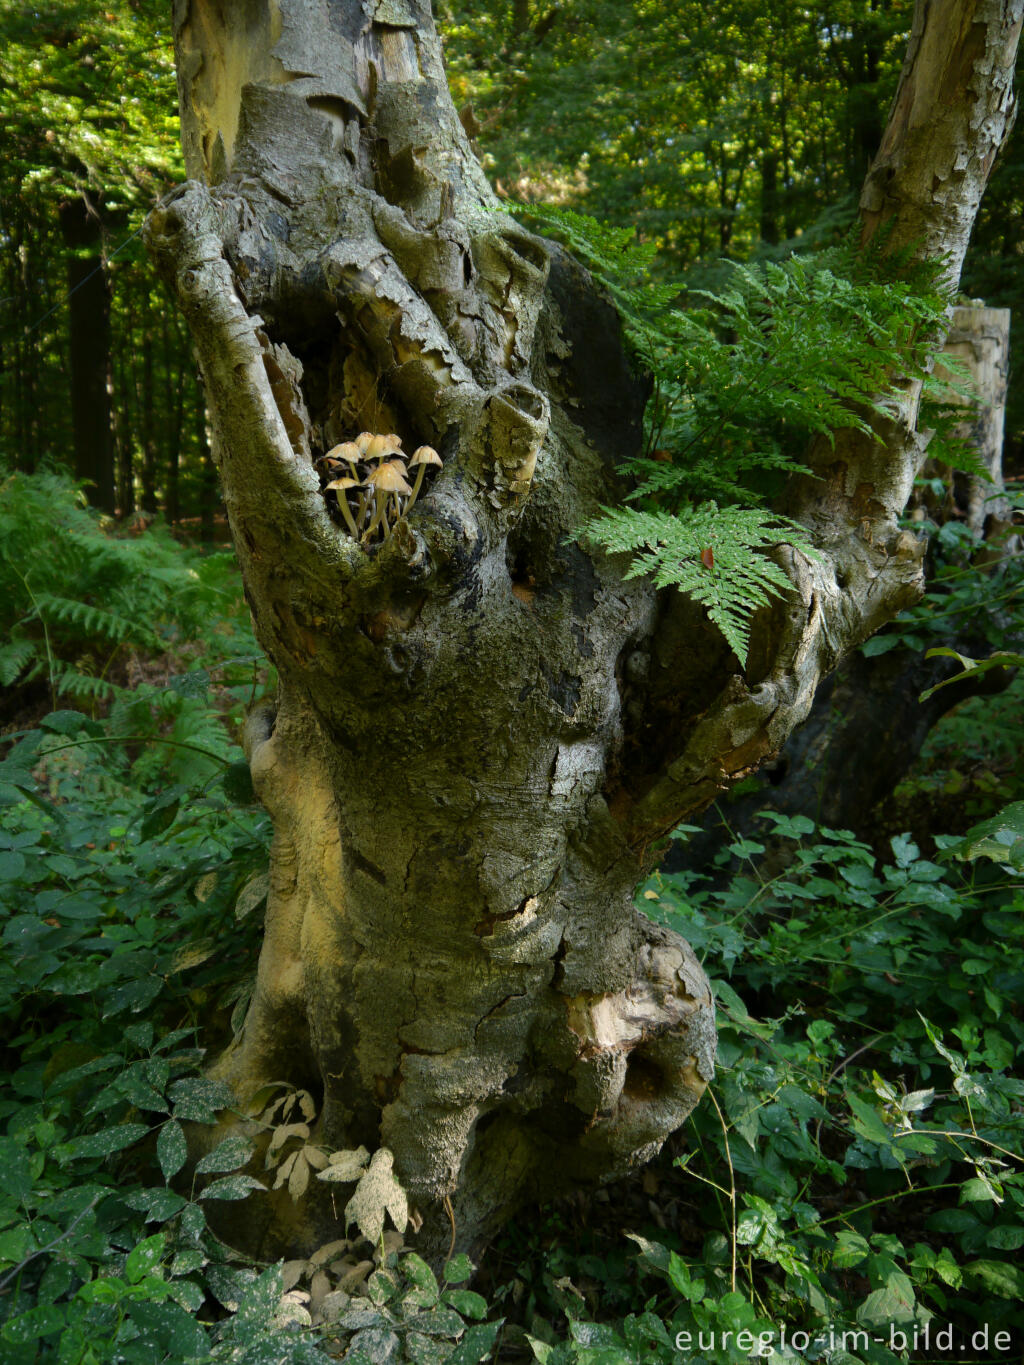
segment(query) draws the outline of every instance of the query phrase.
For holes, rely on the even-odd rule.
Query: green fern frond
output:
[[[673,514],[662,511],[639,511],[629,508],[606,508],[582,528],[580,535],[610,553],[630,553],[632,557],[624,576],[631,578],[651,574],[657,587],[675,587],[703,606],[744,667],[748,655],[751,620],[755,610],[784,595],[792,587],[785,572],[767,556],[770,551],[784,541],[811,558],[818,558],[803,529],[791,521],[760,509],[720,507],[713,501]]]
[[[36,593],[36,612],[46,623],[77,627],[82,634],[117,644],[130,640],[154,648],[159,648],[159,639],[145,624],[117,612],[100,608],[90,603],[48,593]]]
[[[82,672],[71,666],[62,669],[52,681],[58,695],[71,697],[78,701],[108,701],[121,691],[106,679]]]
[[[0,645],[0,686],[12,686],[24,672],[30,663],[39,659],[39,647],[36,641],[25,638],[14,638]]]

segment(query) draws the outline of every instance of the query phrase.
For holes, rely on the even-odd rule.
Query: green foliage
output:
[[[910,0],[843,0],[826,8],[800,9],[782,0],[722,0],[712,8],[695,0],[577,0],[566,8],[535,0],[511,4],[443,0],[436,6],[450,82],[457,106],[472,105],[485,164],[502,189],[522,199],[562,202],[623,226],[633,225],[677,267],[731,252],[745,257],[759,242],[768,248],[807,229],[821,214],[854,203],[894,90],[912,17]]]
[[[1024,559],[1018,554],[1001,555],[1001,544],[976,537],[963,522],[952,518],[942,523],[929,519],[908,522],[909,526],[929,536],[928,587],[921,601],[903,612],[862,646],[862,652],[870,657],[901,647],[922,651],[948,647],[948,641],[969,636],[994,652],[1012,652],[1019,641],[1019,608],[1024,595]],[[929,479],[930,490],[945,497],[946,489],[941,480]]]
[[[66,475],[46,471],[35,475],[8,474],[0,485],[0,621],[4,642],[0,646],[0,686],[6,688],[46,680],[53,705],[63,696],[76,701],[109,702],[125,692],[112,679],[139,650],[154,654],[179,652],[203,638],[212,612],[222,611],[220,626],[203,641],[201,653],[209,667],[223,666],[235,654],[250,662],[260,659],[246,613],[235,608],[230,616],[223,609],[237,599],[235,571],[230,555],[201,555],[184,549],[160,526],[138,534],[112,535]],[[142,712],[159,689],[142,689],[120,705],[119,718],[134,715],[138,731]],[[162,698],[162,710],[180,715],[188,710],[188,699],[180,689]],[[178,735],[177,739],[196,739],[196,730]]]
[[[210,1335],[195,1319],[225,1253],[206,1230],[205,1191],[179,1192],[165,1182],[182,1165],[182,1121],[210,1122],[231,1096],[198,1073],[203,1054],[194,1041],[198,1012],[212,1012],[226,1029],[239,1001],[238,984],[253,968],[255,923],[237,922],[234,907],[240,889],[264,859],[265,817],[233,806],[218,782],[158,789],[136,786],[131,755],[97,721],[63,710],[11,743],[0,767],[0,799],[4,816],[0,847],[0,1011],[10,1060],[0,1093],[6,1185],[0,1203],[1,1355],[10,1362],[49,1360],[74,1363],[225,1358],[234,1327]]]
[[[970,1343],[986,1330],[994,1358],[1008,1358],[1024,1324],[1018,1254],[1024,1243],[1024,1085],[1013,1066],[1024,1039],[1019,1003],[1024,986],[1021,887],[993,865],[982,848],[983,828],[961,840],[938,838],[946,851],[928,860],[907,836],[896,837],[884,863],[849,832],[816,828],[810,820],[764,812],[782,871],[773,876],[758,871],[768,843],[738,840],[728,852],[745,866],[725,883],[695,874],[658,875],[638,901],[646,913],[681,931],[723,976],[716,984],[720,1026],[718,1076],[685,1130],[685,1155],[661,1166],[651,1210],[677,1208],[667,1224],[643,1219],[641,1202],[613,1221],[627,1228],[632,1255],[612,1245],[575,1247],[567,1234],[531,1256],[545,1268],[538,1277],[520,1254],[515,1274],[531,1291],[520,1339],[544,1365],[667,1365],[683,1357],[711,1365],[741,1365],[772,1347],[777,1358],[888,1365],[928,1356],[923,1333],[951,1329],[962,1359],[987,1358]]]
[[[210,1125],[236,1097],[200,1072],[206,1048],[197,1045],[201,1016],[207,1039],[225,1041],[242,1026],[256,957],[265,894],[266,816],[233,803],[223,762],[218,780],[171,786],[139,783],[139,769],[109,726],[64,710],[15,740],[0,765],[0,1012],[9,1060],[0,1088],[0,1358],[13,1365],[52,1361],[67,1365],[234,1362],[238,1365],[314,1365],[347,1348],[350,1361],[378,1360],[384,1342],[393,1361],[449,1360],[464,1365],[487,1359],[502,1324],[481,1322],[488,1305],[464,1285],[472,1270],[464,1256],[449,1263],[440,1286],[419,1257],[398,1255],[402,1237],[384,1233],[376,1248],[357,1235],[319,1249],[307,1262],[261,1267],[244,1264],[211,1234],[206,1219],[215,1200],[242,1200],[267,1187],[247,1172],[255,1144],[236,1135],[223,1140],[199,1160],[189,1183],[180,1178],[187,1156],[186,1125]],[[316,1110],[306,1091],[271,1098],[266,1129],[287,1128],[276,1154],[294,1165]]]
[[[753,612],[787,591],[788,578],[768,556],[783,541],[814,557],[805,530],[762,506],[788,475],[810,473],[802,461],[813,437],[833,444],[837,430],[855,430],[880,440],[876,425],[894,414],[900,388],[914,380],[927,385],[938,412],[948,391],[930,377],[933,340],[942,330],[948,302],[932,266],[915,266],[904,256],[886,256],[882,248],[859,254],[852,245],[756,267],[733,265],[727,287],[717,293],[697,291],[701,306],[684,310],[676,303],[677,288],[649,280],[653,246],[635,243],[628,230],[601,225],[566,209],[532,205],[519,210],[565,240],[603,282],[620,311],[627,339],[652,384],[643,452],[626,457],[619,469],[633,482],[624,507],[607,509],[581,527],[581,535],[611,553],[634,552],[628,576],[652,573],[659,588],[674,585],[705,606],[741,663],[745,665]],[[933,440],[933,455],[963,458]]]
[[[96,359],[108,371],[114,416],[111,437],[118,458],[121,511],[134,508],[132,480],[141,478],[143,507],[153,513],[159,500],[175,520],[183,494],[192,511],[191,487],[202,447],[194,423],[183,418],[202,407],[183,323],[167,306],[165,293],[149,266],[137,235],[144,215],[161,194],[183,178],[170,17],[159,5],[113,0],[101,7],[75,0],[52,0],[32,8],[11,4],[0,7],[0,121],[6,137],[0,171],[0,337],[5,361],[0,373],[0,458],[28,471],[47,458],[71,464],[72,426],[83,421],[69,400],[68,333],[70,292],[99,271],[111,300],[112,327],[109,338],[100,315],[89,320]]]
[[[625,577],[651,574],[657,587],[676,587],[704,607],[740,661],[746,663],[752,613],[789,589],[789,580],[783,570],[766,556],[784,540],[812,558],[815,552],[806,537],[795,531],[793,522],[753,508],[722,507],[711,501],[675,514],[657,510],[610,509],[584,526],[582,534],[610,553],[633,552]]]
[[[5,6],[0,49],[0,118],[7,133],[4,181],[16,184],[24,203],[41,213],[84,190],[107,201],[108,207],[147,209],[155,193],[182,173],[176,123],[176,92],[169,24],[155,25],[143,6],[115,2],[102,11],[79,0],[51,0],[42,12]]]

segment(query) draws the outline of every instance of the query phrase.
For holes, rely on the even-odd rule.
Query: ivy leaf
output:
[[[234,1103],[234,1096],[228,1085],[205,1077],[190,1077],[177,1080],[169,1087],[168,1095],[175,1105],[175,1117],[188,1121],[212,1124],[216,1122],[216,1112]]]
[[[354,1193],[345,1208],[345,1226],[355,1223],[362,1235],[375,1244],[380,1240],[386,1212],[399,1232],[404,1232],[408,1222],[408,1202],[404,1191],[393,1173],[393,1155],[388,1149],[382,1148],[374,1153],[368,1168],[361,1178]]]
[[[196,1166],[196,1173],[210,1173],[235,1171],[246,1165],[253,1155],[254,1145],[249,1139],[239,1136],[229,1136],[219,1143],[214,1149],[199,1160]]]
[[[469,1257],[462,1252],[449,1260],[445,1265],[443,1271],[443,1279],[446,1284],[458,1284],[463,1283],[472,1277],[474,1267]]]
[[[118,1125],[60,1144],[52,1150],[61,1163],[88,1157],[93,1158],[107,1156],[133,1145],[147,1135],[150,1130],[148,1124],[130,1123]]]
[[[258,1180],[248,1175],[237,1175],[214,1181],[201,1192],[200,1199],[237,1200],[245,1199],[254,1190],[265,1192],[266,1187]]]
[[[137,1285],[160,1262],[166,1243],[166,1236],[162,1233],[158,1233],[138,1244],[128,1255],[125,1267],[125,1276],[130,1284]]]
[[[492,1323],[476,1325],[469,1328],[462,1340],[447,1359],[446,1365],[475,1365],[490,1358],[498,1332],[503,1324],[503,1319]]]
[[[19,1200],[23,1199],[31,1192],[33,1185],[30,1156],[27,1148],[12,1138],[0,1138],[0,1169],[3,1173],[3,1184],[4,1192]]]
[[[481,1320],[487,1316],[487,1302],[482,1296],[471,1290],[453,1289],[445,1292],[444,1301],[464,1316],[476,1320]]]
[[[161,1129],[157,1139],[157,1157],[165,1179],[170,1180],[183,1166],[187,1158],[187,1144],[182,1125],[177,1120],[173,1119],[165,1123]]]

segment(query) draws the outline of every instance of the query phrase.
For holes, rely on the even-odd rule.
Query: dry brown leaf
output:
[[[269,888],[269,875],[265,873],[257,873],[250,877],[240,891],[236,899],[234,910],[236,920],[241,920],[254,910],[266,896]]]
[[[331,1290],[331,1281],[325,1272],[321,1270],[313,1275],[310,1286],[310,1299],[311,1307],[315,1310],[319,1309],[322,1302]]]
[[[366,1280],[369,1275],[375,1268],[374,1262],[370,1260],[364,1260],[353,1267],[343,1276],[338,1285],[338,1289],[350,1294],[354,1292],[356,1288]]]
[[[268,1147],[265,1164],[267,1169],[273,1166],[279,1158],[279,1151],[290,1138],[308,1139],[310,1135],[309,1127],[304,1123],[296,1123],[292,1124],[282,1124],[275,1128]]]
[[[381,1236],[386,1212],[398,1230],[403,1233],[408,1223],[408,1202],[404,1191],[393,1173],[393,1155],[387,1148],[381,1148],[373,1154],[368,1168],[361,1178],[345,1210],[346,1230],[353,1221],[370,1242],[376,1244]]]
[[[334,1260],[342,1253],[349,1250],[350,1244],[347,1239],[340,1239],[324,1244],[315,1250],[309,1258],[310,1269],[318,1269],[328,1262]]]
[[[286,1292],[294,1288],[302,1278],[309,1264],[305,1259],[285,1261],[281,1269],[282,1280],[282,1291]]]
[[[324,1169],[328,1163],[327,1155],[319,1148],[312,1145],[306,1145],[303,1150],[304,1157],[311,1167],[318,1171]]]
[[[288,1192],[294,1200],[300,1199],[308,1187],[310,1175],[310,1168],[301,1150],[295,1155],[288,1181]]]
[[[298,1152],[293,1152],[283,1161],[278,1170],[273,1187],[275,1190],[281,1188],[288,1180],[296,1159]]]

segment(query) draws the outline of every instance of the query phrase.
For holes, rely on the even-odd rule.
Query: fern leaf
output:
[[[579,534],[610,553],[629,553],[633,556],[624,576],[632,578],[652,574],[656,587],[675,587],[703,606],[744,667],[748,655],[751,618],[756,610],[786,593],[790,585],[785,572],[766,555],[780,543],[789,543],[810,557],[817,557],[803,529],[789,520],[760,509],[720,507],[713,501],[674,515],[661,511],[637,511],[631,508],[602,509],[602,515],[589,521]]]
[[[12,686],[32,660],[36,660],[39,656],[37,643],[27,638],[14,638],[0,646],[0,686]]]

